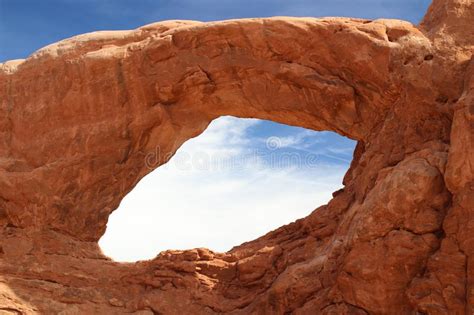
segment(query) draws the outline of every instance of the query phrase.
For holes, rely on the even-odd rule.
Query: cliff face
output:
[[[398,20],[283,18],[237,20],[208,23],[188,21],[161,22],[130,31],[98,32],[77,36],[43,48],[25,60],[10,61],[0,65],[0,313],[89,314],[218,314],[474,314],[474,22],[473,0],[435,0],[420,27]],[[129,264],[113,262],[102,254],[96,243],[105,230],[108,216],[141,178],[167,161],[184,141],[201,133],[212,120],[223,115],[266,119],[316,130],[330,130],[358,141],[352,164],[344,179],[345,187],[328,204],[315,210],[311,215],[225,253],[215,253],[205,249],[163,252],[153,260]]]

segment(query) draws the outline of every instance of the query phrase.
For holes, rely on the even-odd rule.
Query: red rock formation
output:
[[[435,0],[420,27],[394,20],[283,18],[237,20],[208,23],[177,21],[156,23],[131,31],[92,33],[74,37],[41,49],[27,59],[0,63],[0,312],[34,314],[216,314],[474,314],[474,88],[474,2],[470,0]],[[212,120],[222,115],[261,118],[317,130],[331,130],[358,141],[352,164],[344,180],[345,188],[335,193],[333,200],[306,217],[223,254],[204,249],[163,252],[153,260],[129,264],[113,262],[102,254],[96,242],[105,231],[108,216],[141,178],[168,159],[184,141],[201,133]]]

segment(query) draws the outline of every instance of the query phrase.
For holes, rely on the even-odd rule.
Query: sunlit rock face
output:
[[[185,21],[162,22],[123,32],[99,32],[78,36],[43,48],[25,60],[10,61],[0,65],[0,311],[54,314],[208,314],[223,313],[246,314],[473,314],[474,304],[474,79],[474,4],[472,0],[435,0],[420,27],[396,20],[283,18],[240,20],[208,23]],[[344,179],[345,188],[334,193],[334,199],[308,216],[222,254],[203,249],[163,252],[153,260],[130,264],[115,263],[103,255],[97,245],[111,212],[142,177],[167,161],[184,141],[201,133],[212,120],[223,115],[265,119],[315,130],[330,130],[358,141],[351,167]]]

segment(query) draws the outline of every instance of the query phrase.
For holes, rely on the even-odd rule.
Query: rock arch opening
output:
[[[219,252],[225,252],[233,247],[254,239],[284,225],[306,216],[319,206],[328,202],[332,197],[332,193],[342,187],[342,179],[350,164],[355,142],[332,132],[319,132],[257,119],[244,119],[225,115],[213,121],[203,133],[183,144],[169,161],[142,179],[124,199],[119,207],[109,218],[106,232],[99,242],[105,254],[117,261],[134,261],[153,258],[162,250],[181,250],[203,247]],[[150,163],[149,157],[143,162]]]

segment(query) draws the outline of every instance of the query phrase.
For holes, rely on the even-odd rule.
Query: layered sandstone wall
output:
[[[130,31],[98,32],[77,36],[41,49],[27,59],[0,63],[0,312],[59,314],[221,314],[472,314],[474,310],[474,66],[474,2],[470,0],[438,0],[433,3],[419,28],[403,21],[336,18],[277,18],[236,20],[219,22],[171,21],[152,24]],[[223,115],[266,119],[316,130],[330,130],[358,141],[352,164],[344,179],[344,189],[334,193],[334,199],[308,216],[223,254],[203,249],[163,252],[153,260],[129,264],[113,262],[102,254],[96,243],[105,230],[108,216],[141,178],[166,161],[184,141],[201,133],[213,119]]]

